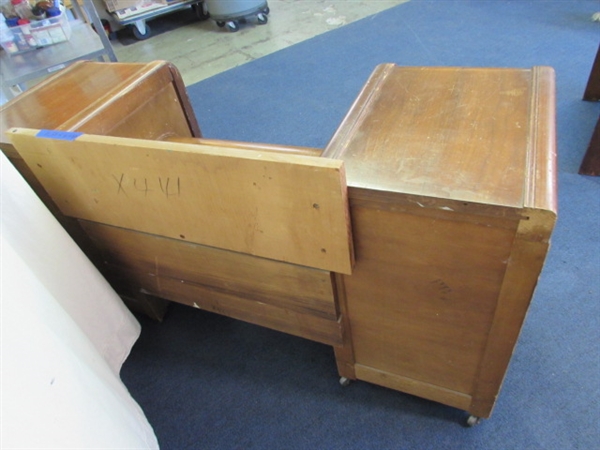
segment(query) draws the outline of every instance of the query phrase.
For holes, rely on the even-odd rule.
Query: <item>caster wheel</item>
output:
[[[344,377],[340,377],[339,381],[340,385],[345,387],[349,385],[351,382],[352,381],[348,378]]]
[[[226,23],[222,21],[216,21],[216,25],[220,28],[223,28],[224,27]]]
[[[132,27],[133,36],[138,40],[143,40],[148,39],[151,35],[151,31],[150,27],[146,24],[145,27],[145,31],[142,33],[134,24]]]
[[[259,24],[266,24],[268,21],[268,17],[264,13],[261,13],[257,14],[257,20]]]
[[[227,29],[232,32],[235,32],[239,30],[239,26],[236,22],[230,21],[231,22],[227,22],[226,25]]]
[[[472,427],[475,426],[480,423],[482,419],[479,417],[472,415],[470,415],[467,419],[466,424],[468,427]]]
[[[261,11],[265,14],[268,15],[270,13],[270,9],[267,5],[267,7],[266,7]]]
[[[210,16],[209,12],[208,11],[204,2],[200,3],[196,3],[191,6],[193,12],[198,20],[207,20]]]

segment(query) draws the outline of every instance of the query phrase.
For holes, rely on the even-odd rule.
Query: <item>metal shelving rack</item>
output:
[[[72,5],[76,19],[70,22],[72,32],[71,37],[68,41],[33,50],[22,54],[9,55],[4,51],[0,51],[0,80],[3,95],[8,99],[15,96],[21,91],[27,89],[27,83],[45,76],[63,68],[76,61],[95,59],[102,61],[118,61],[109,39],[105,32],[92,0],[82,0],[83,9],[77,0],[73,0]]]

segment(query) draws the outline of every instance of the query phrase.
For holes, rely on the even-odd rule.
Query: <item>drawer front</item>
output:
[[[125,276],[134,287],[152,295],[214,312],[320,342],[335,345],[341,345],[341,326],[330,272],[256,257],[90,222],[81,221],[83,228],[102,253],[108,278],[112,273],[121,280]]]

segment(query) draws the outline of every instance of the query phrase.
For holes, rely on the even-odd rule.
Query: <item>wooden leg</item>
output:
[[[578,173],[584,175],[599,176],[600,174],[600,116],[597,122],[589,145],[586,153],[583,159]]]
[[[579,174],[596,176],[600,176],[600,116],[597,122],[589,145],[580,167]],[[584,94],[583,99],[587,101],[600,101],[600,45],[599,47],[591,71]]]
[[[354,368],[354,354],[351,335],[350,324],[348,318],[346,303],[343,275],[335,273],[332,280],[334,284],[343,325],[343,346],[334,346],[335,357],[341,384],[346,385],[348,380],[355,380],[356,376]]]
[[[587,101],[596,101],[600,100],[600,45],[598,51],[593,64],[586,88],[584,94],[583,99]]]
[[[121,297],[124,302],[132,312],[143,314],[158,322],[162,322],[170,305],[169,301],[141,292],[136,295],[121,295]]]

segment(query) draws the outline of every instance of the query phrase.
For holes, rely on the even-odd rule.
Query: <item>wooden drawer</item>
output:
[[[109,272],[126,279],[128,285],[136,286],[145,293],[204,309],[331,345],[341,345],[341,329],[330,272],[304,267],[143,233],[81,220],[82,226],[97,248],[101,249],[104,265]]]

